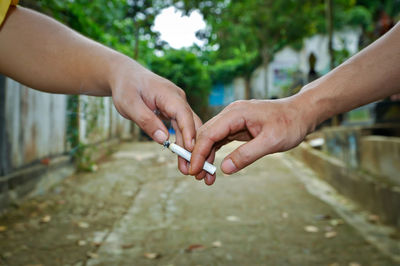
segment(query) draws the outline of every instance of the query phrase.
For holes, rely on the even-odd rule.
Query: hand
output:
[[[194,113],[187,102],[184,91],[169,81],[153,73],[130,59],[126,59],[114,67],[113,73],[111,73],[110,83],[114,103],[120,114],[126,118],[134,121],[151,137],[157,142],[161,144],[169,138],[167,129],[159,117],[170,119],[176,132],[176,141],[178,145],[184,146],[187,150],[192,151],[195,142],[196,130],[202,123],[198,116]],[[178,167],[183,174],[188,174],[188,162],[178,156]]]
[[[297,103],[294,97],[277,100],[261,100],[239,101],[233,103],[228,106],[219,114],[202,126],[197,132],[196,144],[193,150],[190,167],[189,174],[196,175],[200,172],[206,158],[215,150],[225,144],[234,140],[246,141],[248,142],[242,145],[225,157],[221,165],[222,171],[227,174],[232,174],[242,169],[265,155],[288,150],[298,145],[310,130],[312,124],[307,122],[309,118],[302,111],[302,105]],[[207,180],[208,184],[212,184],[215,180],[215,175],[213,180]]]

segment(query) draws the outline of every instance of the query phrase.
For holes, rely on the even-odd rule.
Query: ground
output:
[[[149,143],[125,143],[108,159],[99,163],[97,172],[76,174],[55,187],[45,194],[31,198],[11,209],[0,218],[0,265],[199,265],[397,265],[365,240],[356,230],[341,219],[330,206],[308,193],[295,170],[286,164],[288,154],[279,154],[265,157],[246,169],[232,176],[225,176],[219,171],[216,183],[210,187],[190,177],[181,175],[177,170],[175,156],[157,144]],[[231,145],[218,152],[216,165],[235,145]]]

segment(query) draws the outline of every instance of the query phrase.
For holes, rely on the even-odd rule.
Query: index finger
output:
[[[193,149],[195,136],[196,135],[195,124],[194,118],[192,110],[188,104],[183,98],[179,97],[175,97],[174,99],[166,99],[162,99],[157,102],[157,107],[163,112],[170,118],[176,120],[179,129],[182,133],[184,146],[187,149],[191,151]]]
[[[237,115],[234,111],[228,112],[222,112],[202,126],[199,130],[195,146],[193,150],[190,164],[189,175],[195,175],[199,174],[203,167],[204,163],[209,156],[212,150],[215,143],[219,142],[225,139],[230,135],[235,133],[241,130],[245,127],[245,123],[244,119]]]

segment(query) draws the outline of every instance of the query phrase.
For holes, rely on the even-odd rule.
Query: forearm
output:
[[[114,65],[125,64],[135,64],[135,62],[116,52],[77,33],[58,22],[50,18],[28,9],[19,7],[11,9],[6,20],[0,29],[0,72],[33,88],[47,92],[71,94],[83,94],[104,96],[111,95],[110,84],[110,76],[113,71]]]
[[[400,92],[400,24],[397,24],[393,29],[380,39],[326,75],[315,81],[305,86],[299,94],[294,97],[299,105],[299,108],[306,109],[305,115],[308,120],[311,120],[309,132],[313,130],[315,126],[327,119],[337,114],[345,112],[360,106],[386,97],[396,93]]]

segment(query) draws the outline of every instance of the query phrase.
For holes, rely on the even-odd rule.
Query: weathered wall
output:
[[[360,151],[360,167],[365,170],[374,175],[383,176],[392,182],[400,186],[400,138],[398,137],[372,136],[362,137],[360,143],[361,148]]]
[[[112,138],[129,138],[131,131],[131,123],[120,115],[114,106],[110,97],[102,97],[80,96],[80,113],[79,126],[80,134],[79,134],[81,142],[88,144],[94,144]]]
[[[309,70],[309,57],[311,53],[314,53],[317,59],[316,64],[316,70],[320,75],[325,74],[329,71],[329,62],[330,58],[328,50],[328,40],[327,36],[321,35],[315,35],[304,40],[304,46],[300,51],[296,51],[291,48],[286,47],[274,55],[274,59],[270,63],[267,68],[261,66],[254,71],[251,78],[251,86],[253,98],[262,98],[281,97],[285,96],[285,92],[280,88],[285,86],[285,78],[289,82],[291,82],[292,71],[297,70],[301,72],[305,83],[307,82],[307,74]],[[334,33],[334,50],[340,50],[345,48],[349,51],[350,55],[355,54],[358,50],[359,29],[354,29],[350,28]]]
[[[72,154],[77,155],[76,151],[80,149],[93,149],[89,154],[97,159],[101,153],[98,144],[130,137],[132,123],[119,115],[112,102],[111,97],[93,97],[85,96],[75,97],[45,93],[28,88],[11,79],[0,76],[0,134],[1,138],[0,145],[0,209],[7,207],[10,202],[19,198],[34,190],[43,190],[51,183],[57,182],[73,172],[71,161]],[[85,156],[86,163],[93,164],[93,159],[87,158],[87,154],[81,152],[79,156]],[[71,108],[68,104],[72,98],[76,100],[76,106]],[[76,132],[77,139],[72,143],[71,132]],[[76,120],[70,119],[77,116]]]
[[[14,170],[30,164],[42,158],[66,153],[66,96],[50,94],[37,91],[28,88],[10,79],[6,79],[5,88],[5,115],[4,128],[6,141],[4,149],[6,158],[1,158],[8,162],[3,170],[4,174],[8,174]]]
[[[356,202],[365,209],[379,216],[381,221],[400,228],[400,186],[390,185],[378,178],[375,178],[360,171],[353,170],[348,167],[345,162],[314,149],[306,143],[303,143],[296,148],[290,151],[291,154],[301,160],[313,170],[322,179],[329,183],[340,193]]]

